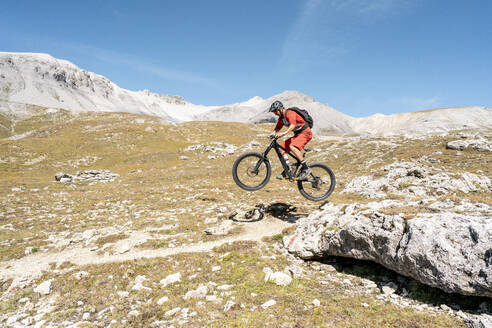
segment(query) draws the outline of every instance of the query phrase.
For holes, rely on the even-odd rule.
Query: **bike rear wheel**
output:
[[[305,179],[307,180],[298,181],[298,188],[300,193],[306,198],[313,201],[321,201],[329,197],[333,191],[335,187],[336,181],[335,176],[332,170],[326,165],[322,163],[313,163],[308,165],[312,171],[310,175]]]
[[[249,191],[254,191],[263,188],[268,182],[271,176],[271,166],[268,160],[264,159],[262,154],[254,152],[250,152],[244,154],[237,158],[233,165],[232,172],[233,178],[236,184],[243,189]]]

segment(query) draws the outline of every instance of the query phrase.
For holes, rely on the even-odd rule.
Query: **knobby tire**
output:
[[[234,163],[232,170],[233,179],[238,186],[243,189],[249,191],[255,191],[260,189],[264,187],[268,182],[271,176],[271,166],[268,160],[263,158],[262,154],[255,152],[248,152],[238,157]],[[246,184],[243,180],[248,176],[253,178],[254,173],[251,166],[261,160],[262,161],[259,168],[259,172],[266,173],[265,178],[257,184],[253,185]],[[244,172],[242,167],[240,172],[238,172],[238,169],[243,162],[243,165],[245,161],[247,165],[246,168],[249,171]]]
[[[335,176],[332,170],[326,165],[322,163],[313,163],[308,165],[313,171],[311,175],[308,177],[308,181],[298,181],[298,188],[300,193],[306,198],[313,201],[321,201],[327,198],[331,195],[334,190],[336,182]],[[329,181],[323,181],[322,187],[324,191],[324,186],[327,185],[327,189],[326,192],[319,196],[315,196],[309,193],[308,187],[313,187],[314,186],[312,182],[315,178],[316,173],[320,170],[325,173],[328,178],[329,176]],[[324,174],[325,180],[326,178]]]

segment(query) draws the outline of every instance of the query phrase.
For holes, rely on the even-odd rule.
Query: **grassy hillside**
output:
[[[37,108],[35,115],[15,121],[15,134],[31,132],[29,136],[16,140],[0,139],[0,256],[2,269],[14,268],[16,262],[30,255],[33,259],[74,249],[91,250],[95,257],[118,256],[118,242],[132,240],[131,249],[155,251],[185,247],[225,239],[202,232],[213,222],[224,222],[236,212],[246,212],[261,207],[269,209],[257,226],[282,220],[292,222],[317,209],[319,205],[303,198],[292,183],[273,179],[282,169],[273,157],[274,170],[272,180],[263,190],[247,193],[235,185],[231,176],[231,167],[236,157],[247,150],[264,151],[273,124],[249,125],[237,123],[201,122],[167,125],[155,118],[124,113],[84,113],[75,115],[65,111],[49,112]],[[321,276],[332,274],[342,280],[349,279],[354,287],[362,283],[361,277],[339,272],[320,272],[306,268],[308,274],[283,288],[263,281],[262,269],[267,266],[280,271],[290,263],[276,246],[282,235],[260,241],[228,243],[205,253],[185,253],[156,258],[80,266],[67,261],[59,263],[54,255],[51,268],[25,285],[8,290],[13,278],[1,281],[2,299],[1,312],[7,317],[13,312],[33,315],[52,298],[53,309],[43,317],[49,322],[80,321],[86,312],[86,327],[106,326],[113,320],[111,327],[147,326],[158,321],[177,325],[181,319],[187,327],[218,326],[256,327],[264,325],[283,327],[329,326],[352,327],[462,327],[462,321],[444,314],[433,314],[402,308],[376,298],[376,293],[356,293],[357,288],[344,288],[342,283],[325,284]],[[398,160],[417,159],[432,155],[433,161],[425,165],[438,165],[452,172],[492,173],[490,154],[467,150],[458,158],[456,152],[445,150],[445,143],[457,137],[445,136],[422,140],[343,138],[315,138],[309,145],[313,150],[307,156],[308,160],[325,162],[335,171],[338,186],[329,201],[337,204],[370,201],[360,195],[339,193],[352,178]],[[55,181],[54,175],[59,172],[72,174],[91,169],[105,169],[121,176],[112,183],[63,183]],[[184,300],[182,295],[202,284],[208,285],[208,296],[214,295],[223,301]],[[238,147],[234,154],[186,149],[194,145],[218,146],[210,142],[226,143]],[[159,280],[174,272],[182,272],[183,281],[166,288],[159,287]],[[53,279],[51,295],[42,297],[32,289],[46,279]],[[131,291],[135,278],[144,274],[150,291]],[[10,136],[11,121],[5,116],[0,116],[0,137]],[[491,192],[479,192],[465,197],[492,204]],[[176,306],[196,315],[164,315]],[[248,229],[248,224],[237,224],[228,237],[241,234]],[[278,304],[263,310],[260,305],[273,298]],[[88,271],[88,277],[78,280],[73,274],[80,271]],[[216,289],[214,285],[233,285],[227,292]],[[155,302],[165,295],[170,299],[160,306]],[[234,302],[230,310],[223,311],[227,300]],[[17,301],[26,296],[31,307]],[[129,291],[126,297],[117,296],[116,291]],[[313,299],[321,301],[319,306],[312,306]],[[282,209],[280,214],[274,211],[276,205]],[[254,139],[259,145],[249,145]]]

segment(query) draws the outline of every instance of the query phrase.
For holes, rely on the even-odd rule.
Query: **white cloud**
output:
[[[406,0],[306,0],[297,17],[293,22],[292,27],[283,43],[279,64],[289,71],[298,71],[307,66],[321,66],[355,48],[354,41],[359,30],[365,25],[385,17],[397,15],[408,9],[420,0],[411,1]]]
[[[322,0],[307,0],[301,10],[299,15],[295,21],[291,30],[284,42],[279,62],[280,64],[285,66],[289,69],[295,69],[300,64],[304,64],[308,59],[305,52],[310,51],[313,49],[308,50],[307,44],[311,44],[311,49],[313,41],[311,34],[311,30],[315,25],[315,18],[317,10],[322,4]]]

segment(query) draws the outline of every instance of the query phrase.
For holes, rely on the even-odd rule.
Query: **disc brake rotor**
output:
[[[249,167],[247,170],[247,175],[250,177],[256,177],[258,174],[258,170],[256,171],[254,171],[254,167]]]
[[[314,177],[314,181],[310,182],[312,183],[312,188],[319,190],[320,190],[320,186],[322,183],[321,179],[318,177]]]

